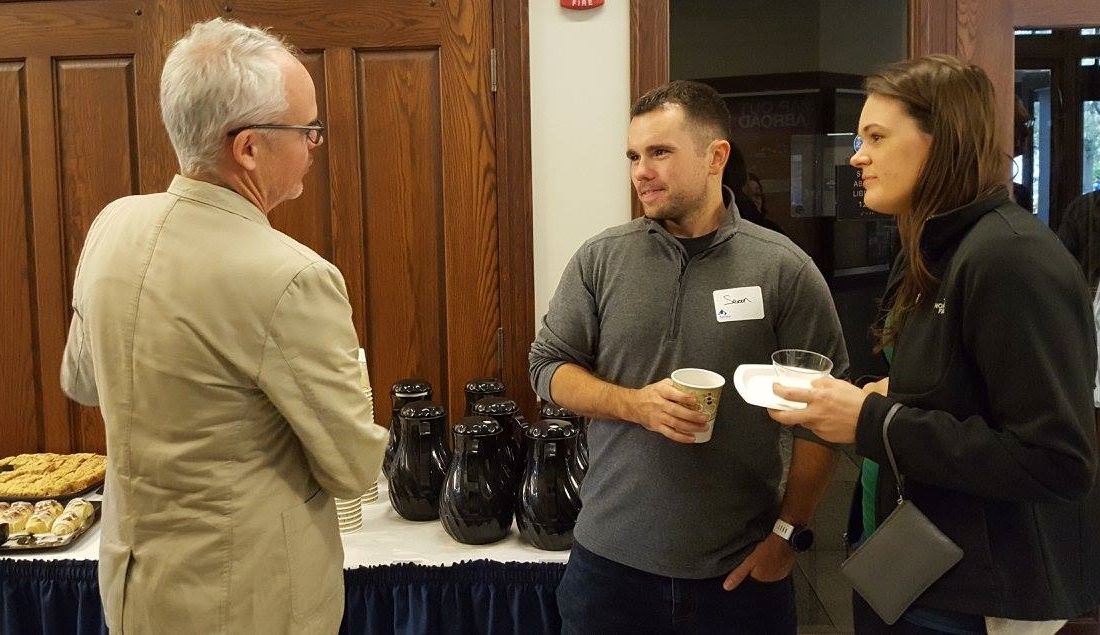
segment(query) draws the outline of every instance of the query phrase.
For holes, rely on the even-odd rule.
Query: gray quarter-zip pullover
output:
[[[727,379],[710,443],[679,444],[631,422],[594,420],[589,431],[590,467],[582,487],[583,507],[574,534],[577,541],[596,554],[645,572],[679,578],[704,578],[727,574],[768,534],[780,510],[780,426],[759,407],[748,405],[733,387],[734,370],[741,364],[770,364],[770,353],[783,347],[819,351],[834,360],[834,376],[847,375],[848,359],[840,324],[827,284],[809,257],[785,236],[742,220],[731,202],[711,246],[689,260],[683,246],[657,222],[641,218],[605,231],[584,243],[567,265],[530,353],[530,376],[537,394],[550,401],[551,377],[562,363],[572,362],[617,385],[638,388],[669,376],[678,367],[700,367],[720,373]]]

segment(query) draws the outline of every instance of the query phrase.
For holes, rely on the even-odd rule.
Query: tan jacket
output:
[[[166,193],[122,198],[101,211],[87,236],[74,283],[72,321],[62,369],[62,388],[77,401],[100,406],[106,424],[108,465],[99,574],[107,622],[112,633],[336,633],[343,611],[342,549],[332,496],[353,497],[363,492],[379,473],[386,437],[385,429],[374,424],[371,399],[360,391],[356,336],[343,279],[336,268],[309,249],[271,227],[264,213],[229,189],[177,176]]]

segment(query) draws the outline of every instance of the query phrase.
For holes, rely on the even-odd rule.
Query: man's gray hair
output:
[[[294,54],[294,50],[281,40],[263,30],[216,17],[210,21],[194,24],[187,35],[176,43],[167,58],[162,72],[160,93],[162,117],[178,159],[182,175],[191,176],[212,172],[217,165],[228,131],[240,126],[271,122],[288,108],[278,53]]]

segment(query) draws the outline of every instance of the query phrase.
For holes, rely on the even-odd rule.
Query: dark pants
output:
[[[574,541],[565,574],[557,589],[557,600],[563,623],[563,635],[595,634],[600,635],[655,633],[741,633],[757,635],[774,634],[793,635],[798,630],[793,585],[791,576],[772,584],[747,579],[735,590],[728,592],[722,589],[723,576],[699,580],[670,578],[651,574],[619,564],[590,552]]]
[[[955,632],[934,629],[912,623],[904,619],[900,619],[893,625],[887,625],[861,596],[853,591],[853,610],[854,632],[858,635],[876,635],[880,634],[897,635],[943,635],[947,632]],[[977,632],[985,632],[983,627]]]

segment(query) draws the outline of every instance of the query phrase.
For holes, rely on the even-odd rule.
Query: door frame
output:
[[[533,211],[531,156],[529,44],[528,1],[492,0],[492,6],[497,88],[495,103],[496,154],[500,313],[501,329],[498,344],[501,379],[509,389],[509,393],[529,419],[535,416],[535,395],[529,388],[528,353],[534,334]]]

